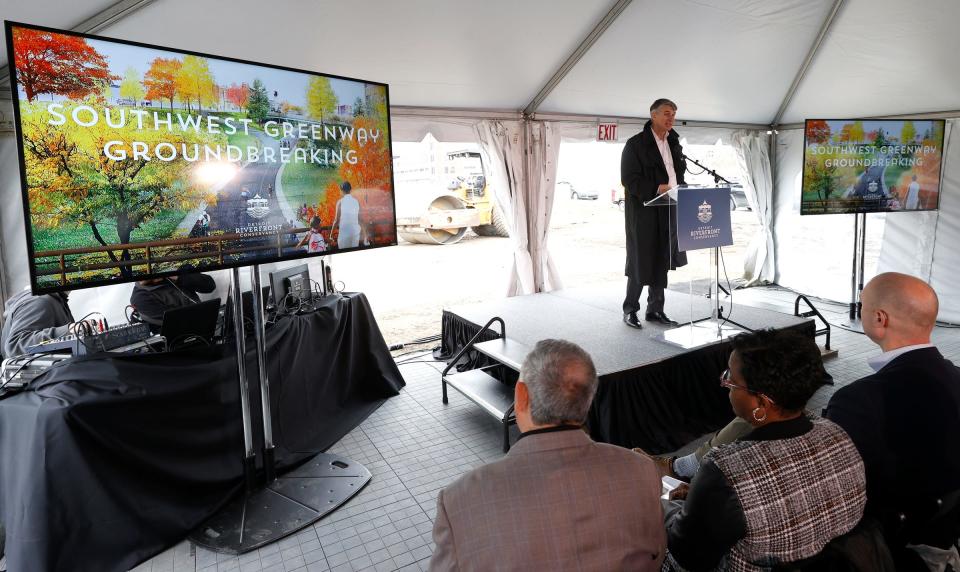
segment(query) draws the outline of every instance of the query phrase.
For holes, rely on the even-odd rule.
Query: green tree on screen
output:
[[[874,145],[878,147],[885,145],[888,143],[886,136],[882,127],[879,127],[877,131],[874,141]]]
[[[265,87],[261,80],[255,79],[250,89],[246,104],[248,116],[253,120],[262,123],[266,118],[269,112],[269,98]]]

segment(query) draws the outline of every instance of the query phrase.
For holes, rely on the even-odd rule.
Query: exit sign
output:
[[[597,141],[617,141],[617,123],[600,123],[598,124]]]

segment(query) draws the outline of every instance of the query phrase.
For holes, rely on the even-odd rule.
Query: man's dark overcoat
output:
[[[687,264],[686,254],[678,250],[676,232],[676,216],[675,207],[644,207],[643,203],[656,197],[659,184],[668,184],[669,176],[654,137],[651,122],[647,121],[642,132],[630,138],[624,148],[621,161],[621,181],[625,188],[626,274],[645,285],[656,285],[666,287],[666,272]],[[677,132],[671,129],[667,137],[671,152],[678,184],[684,184],[685,162],[682,157],[682,150]]]

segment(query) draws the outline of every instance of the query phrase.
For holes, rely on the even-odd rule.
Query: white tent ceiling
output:
[[[592,116],[643,117],[651,100],[666,95],[679,103],[681,119],[709,122],[771,124],[834,5],[836,0],[455,0],[289,0],[266,5],[260,0],[71,0],[0,0],[0,18],[69,29],[116,4],[142,6],[96,32],[101,35],[390,83],[392,106],[512,111],[524,110],[567,62],[569,68],[536,111]],[[845,0],[842,5],[780,122],[795,123],[807,117],[873,116],[960,110],[960,35],[953,30],[960,17],[960,3],[953,0]],[[570,58],[583,43],[586,48],[581,58]],[[6,46],[0,46],[0,61],[6,61]]]

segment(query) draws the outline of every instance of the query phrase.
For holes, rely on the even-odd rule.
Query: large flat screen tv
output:
[[[187,269],[211,270],[397,244],[388,91],[386,84],[8,22],[5,26],[18,135],[23,203],[33,293],[76,289],[169,275]]]
[[[801,215],[934,210],[938,208],[941,185],[941,169],[945,124],[944,120],[836,120],[808,119],[805,123],[805,137],[801,208]]]

